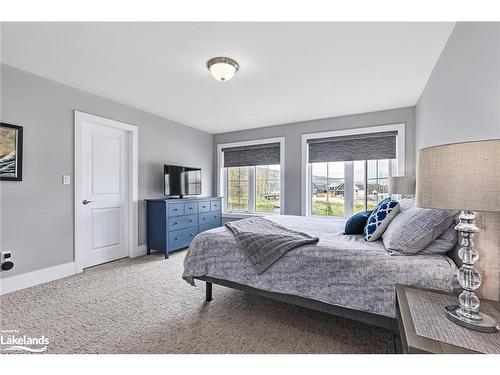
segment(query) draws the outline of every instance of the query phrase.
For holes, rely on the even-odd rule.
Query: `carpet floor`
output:
[[[204,302],[204,282],[192,288],[181,277],[185,251],[173,253],[167,261],[160,254],[116,261],[88,269],[80,274],[15,292],[0,297],[0,330],[18,330],[20,335],[37,336],[44,335],[50,339],[47,353],[394,353],[395,349],[393,335],[390,331],[242,292],[215,285],[213,302]]]

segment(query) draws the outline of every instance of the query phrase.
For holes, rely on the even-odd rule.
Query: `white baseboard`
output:
[[[76,270],[74,262],[58,265],[38,270],[0,279],[0,295],[6,294],[12,292],[48,282],[76,274],[82,272],[82,270]],[[147,245],[140,245],[135,250],[132,258],[142,256],[147,254]]]
[[[133,255],[132,258],[133,258],[145,255],[147,254],[147,245],[139,245],[135,250]]]
[[[26,273],[5,278],[0,278],[0,295],[6,294],[18,290],[28,288],[33,286],[62,278],[76,274],[75,273],[75,263],[73,262],[58,265]]]

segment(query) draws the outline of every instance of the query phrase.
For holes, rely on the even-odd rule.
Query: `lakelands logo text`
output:
[[[10,351],[13,352],[22,352],[41,353],[46,351],[49,343],[49,339],[44,335],[37,337],[32,337],[28,335],[20,335],[18,330],[2,330],[0,333],[0,343],[1,351],[6,352]]]

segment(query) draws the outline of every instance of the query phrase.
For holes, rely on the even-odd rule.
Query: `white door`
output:
[[[77,210],[78,242],[77,249],[80,253],[78,257],[82,268],[88,267],[129,256],[129,207],[128,203],[129,159],[128,131],[104,125],[95,116],[89,119],[83,119],[79,125],[81,140],[76,157],[81,167],[78,191],[76,205]]]

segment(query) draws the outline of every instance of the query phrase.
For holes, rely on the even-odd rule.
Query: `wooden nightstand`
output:
[[[403,353],[463,354],[470,353],[491,353],[500,354],[500,332],[492,333],[483,333],[470,330],[457,325],[446,318],[443,310],[446,305],[458,303],[457,296],[449,293],[401,285],[396,285],[396,310]],[[500,304],[497,302],[481,299],[481,309],[491,315],[500,323]]]

